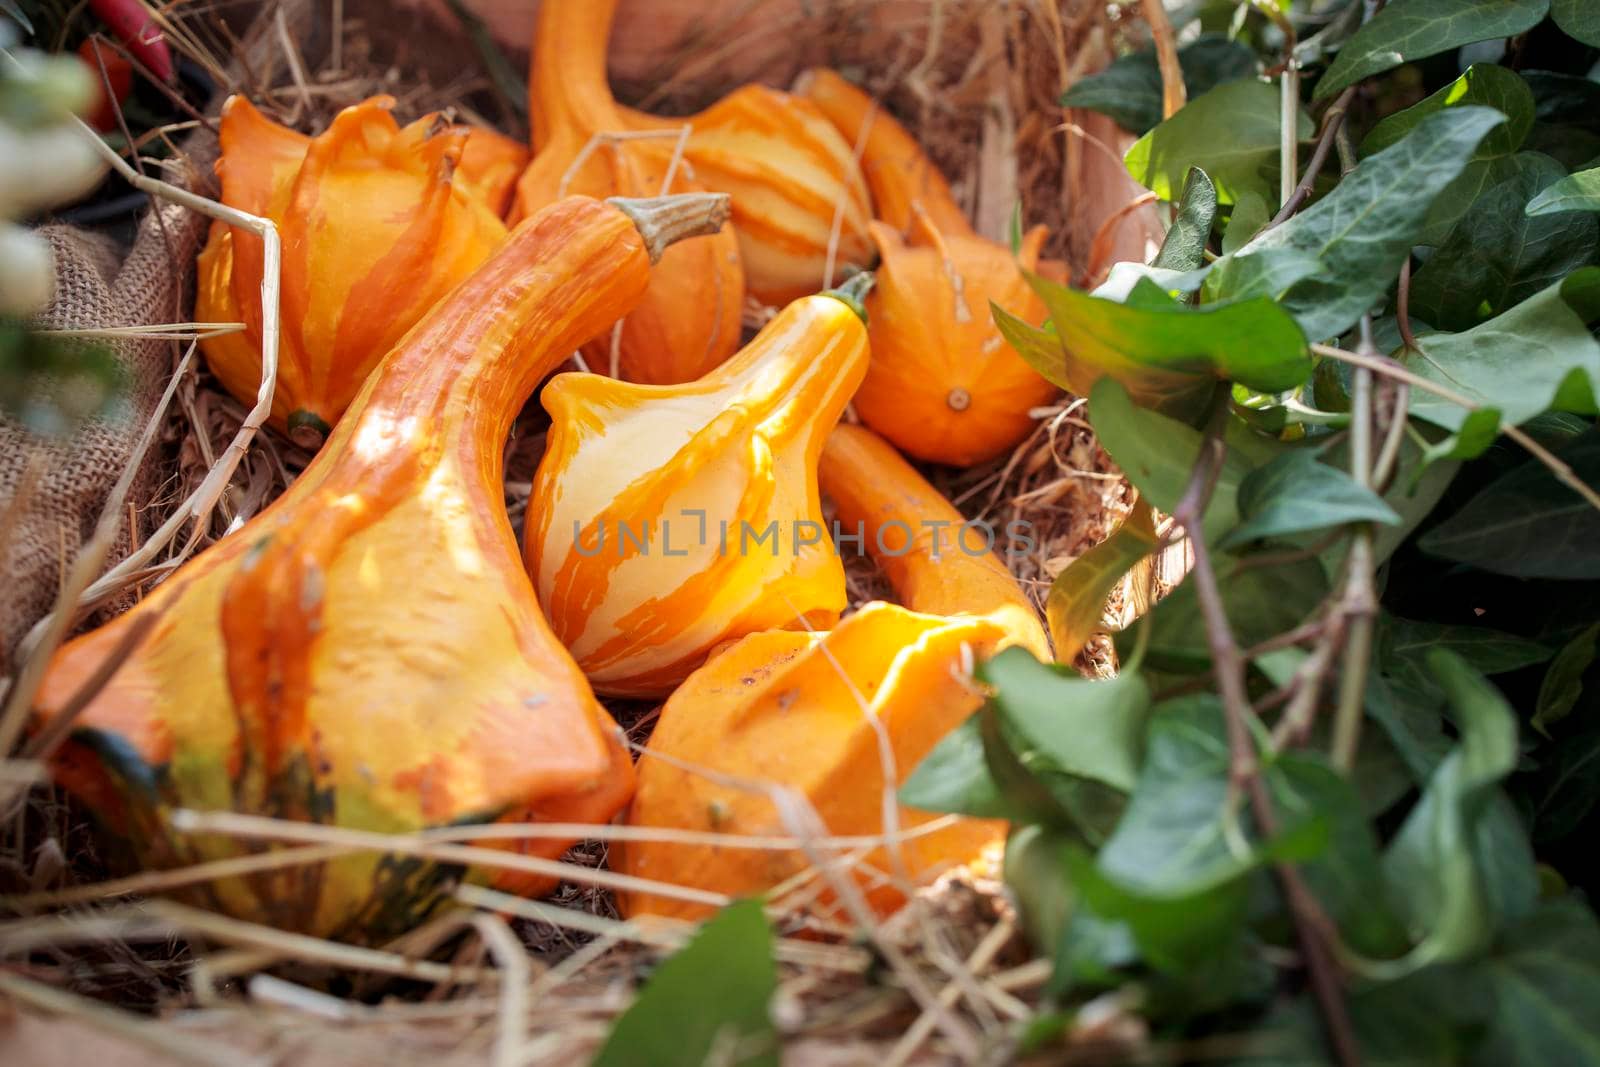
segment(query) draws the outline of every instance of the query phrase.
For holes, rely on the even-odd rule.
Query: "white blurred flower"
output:
[[[47,306],[54,292],[54,275],[51,251],[46,241],[36,234],[6,222],[0,222],[0,315],[23,316],[35,314]]]

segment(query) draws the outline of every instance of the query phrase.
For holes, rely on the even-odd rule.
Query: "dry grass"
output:
[[[0,841],[0,907],[19,918],[0,924],[0,991],[26,1010],[0,1037],[30,1052],[9,1062],[53,1063],[66,1048],[75,1063],[112,1041],[127,1062],[464,1063],[576,1064],[596,1047],[644,974],[686,936],[680,927],[642,929],[620,921],[604,873],[606,828],[567,852],[562,885],[540,904],[510,902],[462,886],[464,910],[436,919],[389,946],[362,951],[242,923],[145,896],[215,872],[149,872],[138,883],[97,885],[125,867],[60,796],[41,786],[6,814]],[[1036,1011],[1048,968],[1030,958],[1000,885],[968,872],[942,880],[886,924],[851,914],[808,920],[804,903],[825,887],[844,899],[870,842],[831,842],[805,806],[785,800],[785,833],[805,842],[814,867],[778,898],[780,990],[774,1014],[787,1039],[786,1062],[828,1064],[964,1063],[1001,1054],[1015,1023]],[[1103,3],[973,3],[889,4],[896,16],[865,26],[865,0],[832,4],[807,30],[821,56],[862,79],[929,147],[980,226],[998,234],[1017,198],[1053,231],[1051,250],[1085,273],[1094,234],[1082,224],[1083,172],[1054,98],[1103,57],[1116,27]],[[1035,546],[1011,562],[1018,579],[1041,606],[1053,576],[1112,530],[1129,508],[1128,490],[1094,440],[1079,400],[1036,410],[1037,428],[1012,454],[976,469],[926,472],[969,518],[1031,523]],[[440,108],[472,121],[504,113],[473,62],[422,68],[406,33],[380,47],[362,19],[380,8],[354,0],[337,5],[339,47],[313,46],[282,23],[277,63],[239,75],[235,86],[303,130],[322,127],[341,106],[380,91],[396,95],[401,118]],[[153,529],[204,482],[248,414],[196,364],[184,370],[159,438],[167,470],[158,496],[134,503],[140,528]],[[261,432],[188,551],[199,551],[271,503],[311,458],[270,428]],[[237,42],[219,17],[235,5],[174,8],[171,36],[197,63],[221,75]],[[675,57],[644,101],[667,111],[696,109],[720,92],[713,53]],[[506,502],[519,532],[547,421],[531,403],[506,444]],[[1084,1062],[1099,1062],[1144,1038],[1124,1006],[1110,1004],[1077,1035]],[[256,862],[306,862],[385,842],[304,826]],[[852,604],[890,595],[869,560],[847,559]],[[609,707],[633,745],[648,739],[654,705],[614,701]],[[168,575],[181,547],[128,577],[133,597]],[[1097,638],[1078,659],[1079,668],[1101,675],[1115,670],[1109,643]],[[388,843],[394,848],[460,849],[470,830]],[[1131,601],[1119,591],[1109,613],[1125,622]],[[273,828],[232,826],[232,832],[275,837]]]

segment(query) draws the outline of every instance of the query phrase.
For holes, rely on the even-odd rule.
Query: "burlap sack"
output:
[[[8,660],[19,640],[54,604],[63,574],[97,523],[111,487],[122,474],[172,372],[175,343],[168,340],[101,340],[114,354],[125,384],[124,401],[105,417],[94,418],[68,437],[52,438],[35,434],[9,417],[0,416],[0,511],[11,534],[0,548],[0,644]],[[73,330],[184,321],[185,283],[206,220],[185,208],[169,205],[144,217],[132,248],[120,263],[121,250],[107,237],[60,224],[42,228],[55,256],[56,290],[54,301],[36,322],[40,328]],[[124,514],[110,562],[120,559],[150,525],[138,515],[138,505],[154,496],[153,476],[158,456],[146,456],[129,496],[135,511]]]

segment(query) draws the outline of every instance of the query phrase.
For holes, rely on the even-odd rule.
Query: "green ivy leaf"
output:
[[[1520,424],[1549,409],[1586,413],[1595,412],[1594,382],[1600,382],[1600,345],[1591,334],[1587,324],[1600,317],[1600,268],[1585,267],[1485,323],[1465,332],[1425,334],[1418,339],[1420,353],[1396,353],[1411,371],[1463,395],[1480,405],[1484,422]],[[1480,455],[1494,437],[1480,432],[1470,441],[1462,431],[1469,428],[1467,411],[1456,404],[1414,388],[1410,407],[1413,416],[1457,433],[1456,439],[1445,441],[1444,450],[1458,459]]]
[[[1270,295],[1294,315],[1308,338],[1333,337],[1345,331],[1385,295],[1421,232],[1434,196],[1462,171],[1487,133],[1504,120],[1498,112],[1478,107],[1451,108],[1423,119],[1407,137],[1363,162],[1322,200],[1217,263],[1206,280],[1204,292],[1209,299],[1233,300]]]
[[[1600,9],[1590,0],[1552,0],[1549,13],[1556,23],[1566,34],[1583,43],[1600,48]]]
[[[1229,756],[1219,701],[1209,694],[1171,701],[1158,708],[1151,719],[1144,762],[1130,802],[1116,830],[1092,863],[1074,863],[1073,877],[1088,904],[1099,917],[1127,922],[1146,957],[1158,968],[1180,970],[1196,965],[1241,934],[1247,885],[1244,876],[1276,857],[1305,859],[1318,854],[1327,843],[1327,826],[1322,811],[1284,811],[1278,838],[1270,842],[1250,841],[1253,834],[1245,809],[1228,804]]]
[[[1536,704],[1536,712],[1531,723],[1533,728],[1548,737],[1552,726],[1566,718],[1576,706],[1583,692],[1583,677],[1600,653],[1600,623],[1595,623],[1577,634],[1559,651],[1542,681]]]
[[[1398,976],[1432,964],[1463,959],[1485,948],[1494,938],[1500,910],[1516,911],[1529,901],[1512,899],[1498,900],[1486,867],[1492,858],[1481,848],[1482,830],[1504,799],[1496,787],[1517,765],[1516,719],[1500,694],[1461,657],[1441,647],[1428,653],[1428,666],[1450,701],[1461,735],[1458,745],[1440,765],[1387,851],[1384,862],[1393,900],[1420,941],[1393,969]],[[1531,879],[1532,856],[1522,840],[1520,859]],[[1516,847],[1515,837],[1498,843]],[[1520,834],[1513,815],[1511,829]]]
[[[1591,909],[1570,899],[1549,903],[1507,931],[1498,950],[1483,965],[1491,989],[1484,1001],[1491,1007],[1485,1036],[1477,1043],[1474,1065],[1520,1065],[1589,1064],[1600,1062],[1600,1014],[1593,1009],[1600,1001],[1600,928]]]
[[[1486,627],[1457,625],[1384,616],[1377,627],[1377,658],[1385,675],[1410,690],[1425,692],[1434,688],[1434,674],[1428,660],[1436,650],[1446,650],[1471,662],[1476,670],[1487,675],[1496,675],[1547,661],[1554,651],[1544,644]]]
[[[1026,811],[1008,803],[987,762],[979,712],[945,736],[916,767],[898,790],[898,798],[903,805],[925,811],[966,815],[978,818],[1026,818]]]
[[[1220,555],[1213,562],[1217,570],[1222,604],[1239,645],[1250,647],[1304,623],[1329,590],[1328,579],[1321,562],[1311,558],[1283,564],[1236,569],[1236,563],[1248,561]],[[1145,661],[1151,670],[1172,673],[1198,673],[1211,671],[1212,661],[1208,633],[1193,579],[1186,580],[1153,608],[1148,621],[1151,631]],[[1118,655],[1128,656],[1132,629],[1118,634]]]
[[[1600,84],[1585,77],[1545,71],[1528,71],[1523,75],[1534,93],[1536,104],[1535,125],[1524,147],[1539,151],[1558,159],[1570,170],[1586,169],[1600,154]]]
[[[1176,202],[1190,166],[1204,169],[1215,184],[1219,203],[1232,204],[1243,193],[1253,192],[1263,196],[1275,195],[1280,151],[1280,94],[1276,85],[1253,79],[1226,83],[1190,100],[1185,107],[1143,136],[1124,156],[1130,175],[1164,200]],[[1313,136],[1314,126],[1303,108],[1297,117],[1300,140]]]
[[[1572,212],[1600,212],[1600,167],[1576,173],[1559,179],[1546,187],[1527,203],[1526,212],[1529,216],[1538,216]]]
[[[1395,67],[1479,41],[1516,36],[1538,24],[1548,12],[1551,0],[1490,0],[1486,2],[1464,2],[1460,0],[1394,0],[1350,37],[1315,88],[1312,99],[1324,99],[1363,79]]]
[[[1004,720],[1030,748],[1044,755],[1059,771],[1126,791],[1132,789],[1137,775],[1145,719],[1150,701],[1148,687],[1138,672],[1125,670],[1110,680],[1087,680],[1069,668],[1040,663],[1027,650],[1012,646],[979,666],[978,677],[994,688],[994,700]]]
[[[1089,395],[1097,382],[1107,377],[1122,383],[1141,403],[1183,417],[1196,416],[1219,379],[1231,379],[1266,393],[1297,387],[1310,373],[1311,363],[1306,341],[1292,318],[1266,298],[1195,308],[1176,303],[1148,278],[1139,280],[1126,303],[1098,297],[1029,274],[1028,279],[1050,311],[1050,328],[1038,329],[997,306],[992,310],[997,328],[1043,377],[1081,396]]]
[[[1156,52],[1148,49],[1115,59],[1105,70],[1079,80],[1062,95],[1060,105],[1101,112],[1113,118],[1123,129],[1142,135],[1161,121],[1163,104],[1162,83]],[[1223,83],[1254,77],[1258,68],[1254,54],[1243,44],[1223,34],[1204,34],[1177,51],[1188,93],[1196,97]]]
[[[1449,85],[1419,103],[1382,120],[1361,144],[1361,155],[1368,156],[1399,141],[1429,115],[1448,109],[1475,106],[1488,106],[1504,114],[1507,122],[1491,131],[1478,146],[1469,163],[1435,196],[1417,243],[1431,246],[1443,242],[1457,222],[1471,210],[1484,191],[1502,182],[1515,173],[1508,159],[1521,148],[1535,123],[1536,99],[1526,80],[1503,67],[1490,64],[1475,64]]]
[[[1488,133],[1478,146],[1474,159],[1479,160],[1514,154],[1521,146],[1535,122],[1535,101],[1533,92],[1524,79],[1509,69],[1493,64],[1478,63],[1471,66],[1455,81],[1416,104],[1382,119],[1360,143],[1360,156],[1366,157],[1394,145],[1412,132],[1425,118],[1449,108],[1484,106],[1498,111],[1506,117],[1505,123]]]
[[[1218,547],[1224,549],[1253,541],[1365,521],[1396,525],[1400,518],[1378,493],[1355,482],[1349,474],[1321,462],[1314,448],[1297,448],[1250,473],[1242,482],[1238,499],[1242,522],[1219,542]]]
[[[592,1067],[698,1067],[712,1061],[745,1067],[778,1067],[780,1042],[767,1008],[776,989],[777,977],[772,955],[772,936],[759,899],[732,903],[705,924],[685,947],[659,965],[631,1007],[616,1022]]]
[[[1144,498],[1159,509],[1170,514],[1181,499],[1203,444],[1203,435],[1190,426],[1135,404],[1127,391],[1113,379],[1103,379],[1089,393],[1089,418],[1100,443]],[[1219,536],[1238,521],[1237,496],[1240,484],[1255,464],[1238,449],[1228,448],[1203,523],[1207,538]]]
[[[1524,211],[1531,200],[1566,172],[1554,159],[1533,152],[1512,156],[1508,178],[1486,190],[1412,280],[1410,313],[1443,331],[1465,331],[1519,303],[1592,260],[1600,234],[1600,221],[1586,215],[1532,219]]]
[[[1203,266],[1205,250],[1217,212],[1217,194],[1214,184],[1202,168],[1192,166],[1187,174],[1176,216],[1152,265],[1159,268],[1187,271],[1195,270]]]
[[[1093,634],[1103,629],[1102,621],[1106,600],[1128,572],[1155,549],[1157,539],[1150,507],[1138,501],[1128,517],[1112,535],[1068,565],[1054,580],[1046,601],[1046,615],[1056,656],[1061,662],[1070,662]]]
[[[1528,460],[1489,483],[1462,508],[1421,537],[1418,546],[1430,554],[1497,573],[1525,578],[1600,579],[1600,513],[1537,460]],[[1600,487],[1600,431],[1591,430],[1557,453],[1583,482]]]

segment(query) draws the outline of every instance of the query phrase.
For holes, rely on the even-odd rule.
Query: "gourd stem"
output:
[[[633,222],[643,239],[651,264],[657,263],[667,247],[681,240],[716,233],[731,216],[731,197],[724,193],[690,193],[646,198],[610,197],[606,202],[626,214]]]
[[[286,417],[285,427],[291,440],[302,447],[315,451],[320,448],[331,432],[331,427],[325,420],[315,413],[306,409],[298,409]]]
[[[821,295],[831,296],[845,304],[865,323],[869,320],[865,304],[866,296],[875,283],[875,275],[870,271],[858,271],[835,287],[823,291]]]

